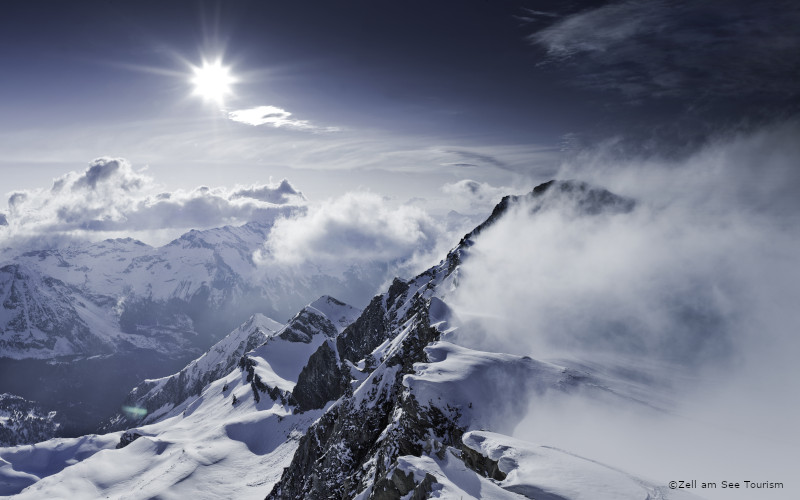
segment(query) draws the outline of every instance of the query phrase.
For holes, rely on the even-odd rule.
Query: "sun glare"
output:
[[[217,103],[222,103],[226,95],[231,94],[231,86],[236,80],[230,73],[230,68],[222,66],[221,60],[212,63],[203,61],[203,66],[194,68],[195,77],[191,80],[194,85],[194,95],[200,96],[204,99],[213,101]]]

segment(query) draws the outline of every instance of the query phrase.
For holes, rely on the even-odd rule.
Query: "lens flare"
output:
[[[148,411],[144,408],[132,406],[123,406],[122,409],[123,413],[130,419],[138,419],[142,418],[147,415]]]

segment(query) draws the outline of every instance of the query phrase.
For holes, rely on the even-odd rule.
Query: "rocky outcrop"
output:
[[[434,476],[429,473],[427,473],[421,482],[417,483],[413,473],[406,473],[399,468],[395,468],[389,478],[386,478],[378,482],[374,487],[372,496],[373,500],[399,500],[402,498],[408,498],[411,500],[422,500],[427,499],[432,491],[432,486],[437,482]],[[411,492],[411,497],[407,496]]]
[[[61,426],[57,413],[52,411],[47,413],[36,403],[15,395],[7,394],[0,394],[0,447],[32,444],[52,438],[56,436]]]
[[[461,445],[461,457],[466,466],[485,477],[500,481],[504,480],[507,475],[499,469],[498,462],[463,444]]]
[[[356,321],[348,327],[344,331],[337,339],[337,351],[341,357],[355,363],[359,361],[387,338],[388,332],[388,327],[385,316],[386,311],[382,296],[375,296]]]
[[[273,401],[280,401],[282,405],[296,404],[291,394],[276,387],[272,387],[262,381],[260,377],[255,371],[256,362],[247,356],[243,356],[239,362],[239,368],[246,373],[246,381],[250,384],[254,399],[258,403],[261,398],[260,394],[268,394]]]
[[[124,448],[142,436],[142,434],[131,430],[125,432],[121,435],[119,443],[114,448],[118,449]]]
[[[340,368],[336,353],[329,343],[325,342],[317,349],[299,375],[298,381],[292,393],[293,398],[299,411],[323,408],[327,402],[335,400],[342,396],[349,387],[349,377],[347,372]]]
[[[420,296],[406,304],[399,295],[389,309],[395,313],[404,306],[408,307],[403,325],[409,330],[404,339],[390,351],[354,394],[345,395],[309,429],[301,441],[291,465],[285,471],[280,481],[267,498],[273,499],[304,498],[350,498],[378,483],[387,485],[394,484],[395,460],[402,455],[419,455],[431,447],[432,440],[450,445],[455,444],[463,432],[457,425],[458,417],[456,408],[448,415],[437,408],[420,405],[403,384],[403,376],[413,372],[413,363],[426,360],[423,348],[439,337],[440,333],[430,326],[428,315],[429,302]]]
[[[314,334],[321,333],[330,338],[335,337],[338,333],[335,327],[331,321],[323,315],[311,308],[304,308],[301,312],[296,315],[279,334],[279,338],[292,342],[297,342],[310,343]],[[344,306],[346,304],[340,303]]]

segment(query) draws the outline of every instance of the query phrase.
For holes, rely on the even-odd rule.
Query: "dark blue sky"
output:
[[[2,56],[10,70],[2,83],[3,95],[16,97],[3,100],[4,114],[18,124],[35,125],[46,119],[57,123],[88,119],[134,120],[148,118],[186,95],[186,83],[163,75],[135,72],[135,67],[184,72],[176,56],[198,65],[203,54],[225,52],[225,58],[239,72],[253,73],[251,80],[236,87],[239,103],[264,100],[319,120],[351,126],[372,126],[405,133],[409,131],[516,141],[554,140],[576,120],[597,115],[552,75],[553,71],[535,67],[543,52],[524,39],[533,29],[517,17],[525,12],[516,2],[407,2],[320,2],[296,4],[273,2],[105,2],[27,2],[5,9]]]
[[[721,1],[630,2],[482,1],[205,2],[103,1],[62,2],[33,0],[3,3],[0,19],[0,145],[6,154],[0,165],[6,175],[0,191],[47,185],[50,178],[103,155],[125,156],[138,166],[148,165],[167,186],[179,186],[190,172],[196,182],[253,182],[271,175],[313,183],[317,171],[337,172],[345,190],[359,183],[375,189],[415,184],[387,173],[408,172],[431,175],[431,183],[470,177],[508,186],[515,176],[542,178],[552,174],[565,149],[581,149],[616,136],[621,152],[683,154],[721,130],[738,129],[797,115],[798,48],[800,9],[794,2],[775,0],[767,2]],[[221,110],[191,95],[191,66],[220,55],[239,81]],[[226,112],[273,105],[314,126],[303,130],[246,125],[226,119]],[[224,176],[210,166],[222,164],[228,168]],[[337,133],[313,133],[334,127]]]

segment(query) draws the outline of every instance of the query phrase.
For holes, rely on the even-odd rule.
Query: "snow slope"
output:
[[[157,379],[146,380],[130,391],[123,404],[122,411],[110,419],[102,428],[106,430],[114,430],[136,425],[151,423],[163,418],[189,398],[199,395],[205,386],[231,372],[245,353],[262,344],[282,328],[281,324],[261,314],[255,314],[247,321],[231,332],[200,357],[192,361],[178,373]]]
[[[463,450],[472,450],[473,456],[484,457],[497,464],[497,468],[505,477],[495,483],[503,489],[530,498],[584,500],[651,499],[687,499],[695,497],[682,492],[673,492],[666,486],[658,486],[606,465],[571,454],[563,450],[533,444],[495,433],[482,431],[470,431],[463,436]]]
[[[0,482],[8,493],[13,493],[26,483],[33,483],[15,497],[20,499],[63,498],[209,498],[263,498],[297,447],[297,437],[318,415],[314,413],[292,415],[287,408],[266,397],[256,403],[246,372],[238,370],[213,383],[182,413],[158,423],[128,431],[129,436],[140,435],[126,446],[119,448],[121,432],[68,440],[55,440],[16,449],[0,449],[0,457],[6,463],[0,467]]]

